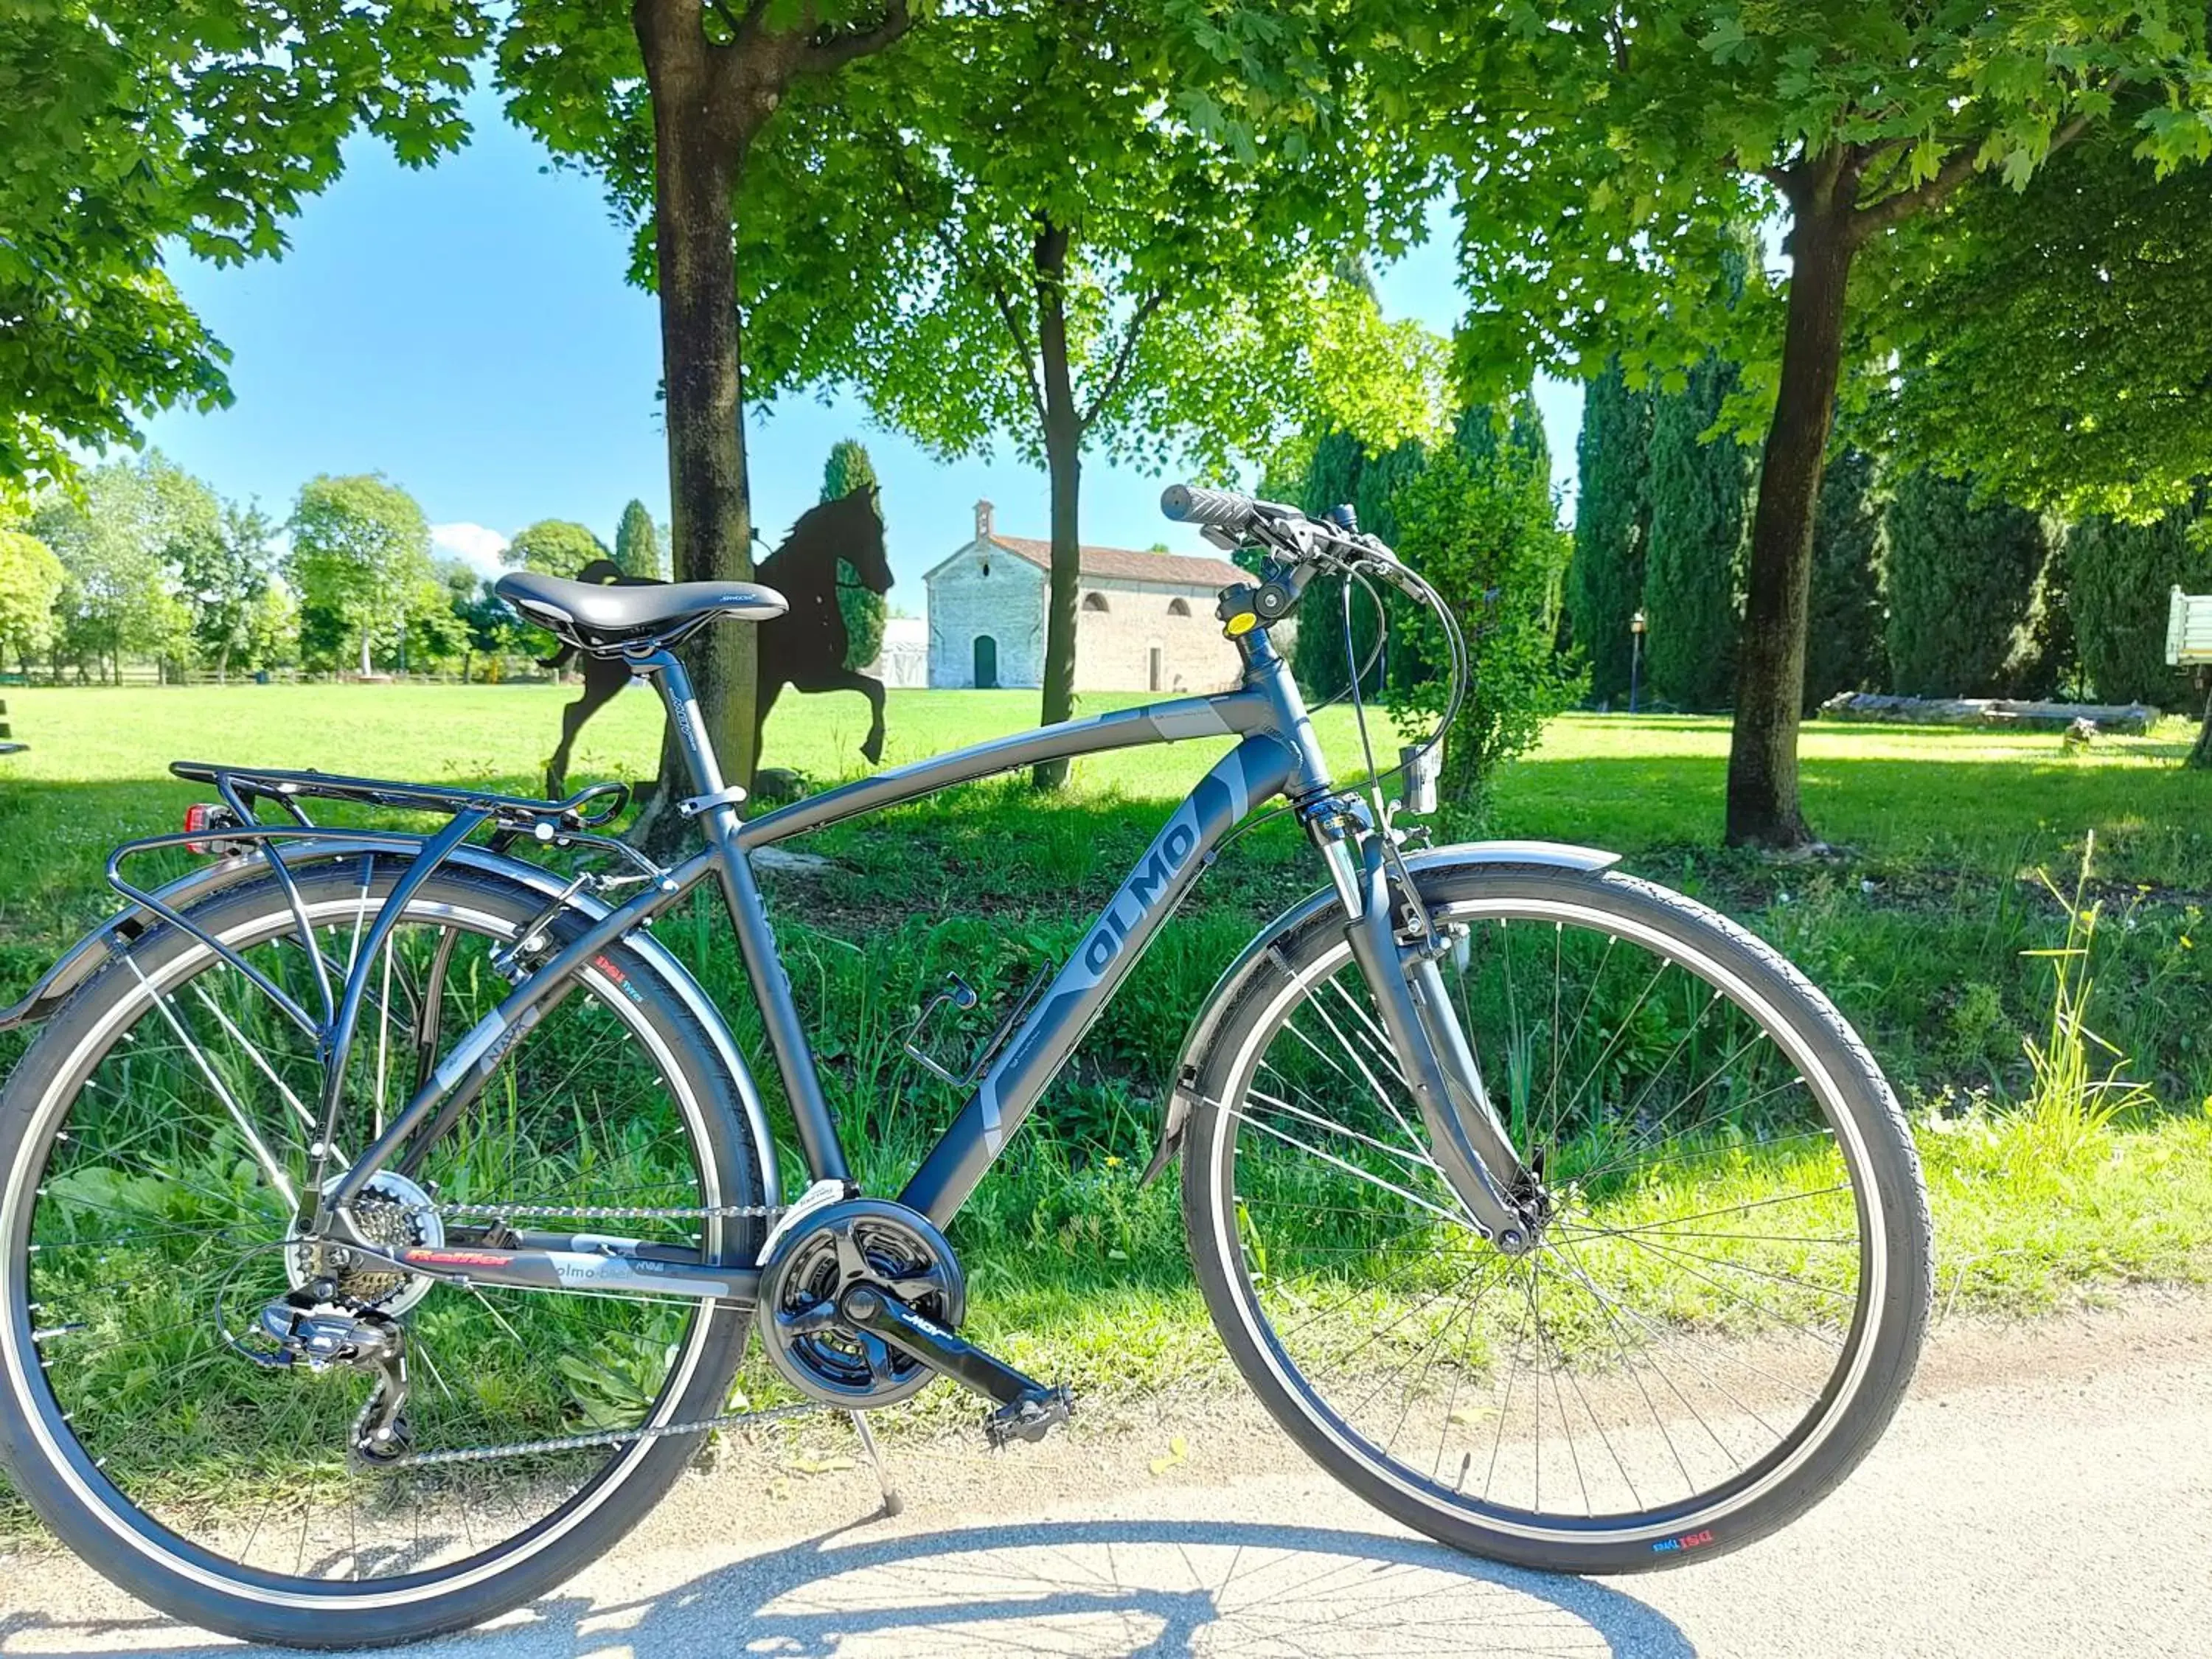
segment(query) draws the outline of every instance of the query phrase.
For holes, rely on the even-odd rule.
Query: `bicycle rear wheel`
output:
[[[1622,876],[1469,862],[1425,869],[1422,890],[1456,941],[1439,967],[1517,1150],[1540,1175],[1553,1206],[1533,1250],[1508,1258],[1481,1238],[1428,1154],[1419,1117],[1333,912],[1286,939],[1223,1019],[1200,1071],[1182,1173],[1187,1225],[1200,1285],[1232,1357],[1271,1413],[1333,1474],[1406,1523],[1468,1551],[1545,1570],[1619,1572],[1739,1547],[1788,1522],[1841,1480],[1871,1447],[1904,1393],[1921,1342],[1931,1289],[1929,1224],[1917,1159],[1896,1103],[1864,1048],[1825,997],[1758,939],[1692,901]]]
[[[288,1245],[305,1199],[323,1074],[315,1040],[203,942],[167,926],[149,931],[73,1000],[24,1056],[0,1098],[0,1360],[5,1360],[0,1449],[20,1489],[67,1543],[125,1589],[177,1615],[236,1636],[312,1647],[400,1642],[478,1621],[554,1586],[603,1551],[647,1510],[698,1448],[697,1437],[595,1440],[719,1413],[744,1345],[747,1314],[720,1304],[477,1288],[357,1266],[342,1278],[338,1303],[387,1316],[404,1331],[411,1386],[401,1437],[411,1462],[377,1467],[349,1454],[376,1376],[355,1367],[263,1369],[238,1351],[261,1308],[301,1287],[305,1254]],[[763,1224],[682,1212],[762,1203],[759,1175],[730,1076],[696,1019],[635,954],[617,946],[598,957],[505,1057],[478,1097],[404,1178],[374,1181],[356,1212],[392,1246],[495,1241],[501,1221],[438,1213],[437,1206],[617,1206],[678,1212],[597,1227],[750,1261]],[[493,959],[543,908],[543,897],[501,878],[450,866],[425,883],[374,962],[335,1142],[341,1158],[368,1145],[431,1063],[511,988]],[[192,916],[311,1009],[318,970],[291,903],[273,877],[224,891]],[[368,854],[303,872],[299,894],[325,975],[341,980],[401,866]],[[513,1225],[575,1233],[595,1224],[554,1218]]]

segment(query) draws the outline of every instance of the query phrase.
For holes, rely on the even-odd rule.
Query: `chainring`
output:
[[[781,1239],[763,1270],[756,1322],[767,1356],[779,1375],[811,1399],[848,1410],[878,1407],[909,1398],[928,1384],[936,1373],[872,1334],[855,1330],[836,1317],[838,1301],[855,1284],[870,1284],[902,1301],[938,1324],[957,1330],[965,1311],[964,1279],[947,1242],[926,1216],[890,1200],[862,1198],[836,1201],[811,1212]]]

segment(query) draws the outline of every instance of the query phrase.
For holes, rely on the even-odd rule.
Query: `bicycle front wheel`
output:
[[[1549,1194],[1550,1212],[1528,1254],[1502,1255],[1476,1231],[1430,1155],[1419,1115],[1337,919],[1324,915],[1285,941],[1225,1015],[1200,1066],[1182,1175],[1187,1225],[1200,1285],[1233,1358],[1279,1423],[1340,1480],[1402,1522],[1461,1549],[1547,1571],[1618,1571],[1662,1566],[1751,1542],[1808,1509],[1863,1457],[1895,1409],[1915,1364],[1932,1289],[1929,1213],[1909,1132],[1877,1066],[1836,1010],[1774,951],[1702,905],[1626,876],[1469,862],[1430,866],[1420,883],[1454,945],[1439,965],[1502,1119]]]
[[[64,1540],[123,1588],[175,1615],[237,1636],[305,1647],[402,1642],[480,1620],[554,1586],[622,1536],[680,1473],[699,1439],[637,1434],[721,1411],[746,1333],[745,1312],[721,1304],[477,1288],[357,1263],[313,1285],[335,1312],[385,1321],[403,1334],[410,1385],[393,1462],[355,1455],[356,1425],[380,1384],[375,1372],[344,1364],[270,1369],[252,1358],[257,1314],[301,1289],[311,1256],[292,1243],[309,1196],[324,1073],[316,1039],[198,938],[157,926],[82,991],[27,1051],[0,1099],[0,1449],[16,1485]],[[421,1159],[370,1182],[355,1214],[389,1249],[502,1242],[504,1228],[620,1233],[750,1261],[763,1224],[701,1212],[761,1203],[760,1179],[729,1074],[696,1018],[635,953],[615,945],[588,964]],[[450,866],[423,884],[374,961],[334,1141],[340,1161],[366,1147],[440,1055],[511,988],[497,953],[532,927],[544,899],[510,881]],[[320,1005],[318,980],[343,981],[401,865],[367,854],[302,872],[296,905],[273,877],[230,888],[192,915],[306,1009]],[[659,1218],[562,1222],[557,1212],[590,1206],[661,1212]],[[469,1218],[462,1207],[523,1204],[556,1212],[545,1219]]]

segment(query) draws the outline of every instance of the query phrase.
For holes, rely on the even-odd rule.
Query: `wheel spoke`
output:
[[[1204,1101],[1240,1243],[1228,1282],[1285,1359],[1292,1403],[1325,1443],[1363,1443],[1362,1461],[1404,1464],[1426,1504],[1478,1516],[1497,1511],[1577,1522],[1718,1504],[1840,1409],[1825,1380],[1849,1362],[1848,1317],[1863,1297],[1864,1206],[1851,1200],[1861,1179],[1824,1105],[1844,1090],[1805,1075],[1753,1003],[1741,1002],[1695,929],[1657,945],[1645,923],[1616,925],[1530,898],[1437,915],[1465,933],[1437,963],[1469,1043],[1506,1082],[1509,1126],[1554,1184],[1528,1255],[1503,1256],[1444,1198],[1434,1162],[1394,1091],[1405,1075],[1384,1036],[1346,985],[1346,947],[1322,939],[1284,965],[1293,982],[1262,1027],[1219,1034],[1253,1054],[1224,1099]]]
[[[439,1217],[376,1176],[353,1208],[374,1247],[310,1269],[300,1229],[325,1086],[319,1048],[252,978],[206,953],[178,965],[191,943],[162,929],[157,957],[125,956],[131,1008],[83,1054],[81,1085],[43,1152],[27,1238],[36,1351],[70,1434],[131,1506],[221,1559],[285,1576],[362,1583],[450,1567],[511,1544],[598,1485],[640,1468],[621,1437],[672,1409],[676,1388],[700,1417],[720,1412],[728,1345],[710,1348],[699,1297],[631,1297],[592,1289],[495,1296],[486,1285],[416,1280],[417,1300],[396,1252],[440,1226],[461,1246],[492,1234],[465,1216]],[[446,1204],[649,1206],[678,1212],[654,1233],[696,1242],[711,1152],[700,1133],[714,1108],[659,1056],[684,1049],[685,1024],[636,976],[561,995],[411,1171]],[[326,1171],[379,1133],[438,1030],[477,1024],[511,988],[489,957],[515,934],[452,919],[505,904],[518,930],[544,900],[470,884],[459,907],[406,916],[364,957],[380,900],[371,860],[300,874],[300,905],[270,890],[261,912],[228,911],[221,933],[270,983],[316,998],[313,980],[364,974],[363,1025],[343,1086]],[[277,1356],[259,1316],[291,1291],[332,1321],[392,1308],[409,1361],[408,1447],[426,1453],[587,1437],[590,1444],[471,1465],[465,1482],[445,1466],[348,1468],[354,1422],[376,1384],[369,1369],[257,1366],[226,1338]],[[718,1202],[755,1201],[736,1171],[720,1176]]]

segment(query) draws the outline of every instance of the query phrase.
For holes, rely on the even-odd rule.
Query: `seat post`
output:
[[[814,1066],[813,1056],[751,868],[737,836],[742,823],[733,802],[725,799],[708,805],[697,812],[705,837],[716,856],[717,870],[751,990],[759,1008],[805,1160],[813,1177],[851,1183],[850,1171]],[[634,672],[653,680],[660,695],[700,799],[724,794],[723,777],[687,672],[665,644],[625,652]]]
[[[645,677],[654,685],[673,727],[697,795],[703,797],[721,793],[725,787],[717,755],[706,729],[688,672],[678,658],[657,641],[641,650],[625,652],[633,673]],[[718,841],[716,818],[726,817],[728,830],[734,830],[737,821],[733,805],[726,805],[703,814],[709,838]]]

